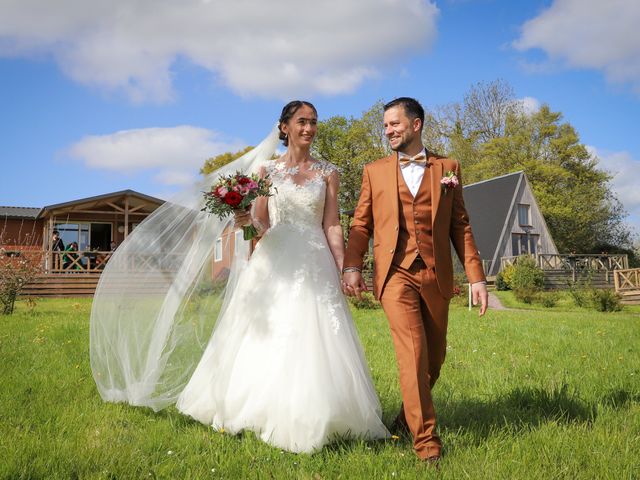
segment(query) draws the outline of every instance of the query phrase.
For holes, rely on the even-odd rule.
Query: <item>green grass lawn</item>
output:
[[[513,309],[522,309],[544,311],[567,312],[593,312],[592,308],[587,308],[577,307],[571,296],[567,290],[559,290],[555,291],[557,298],[557,304],[552,308],[548,308],[538,303],[527,304],[518,300],[512,290],[504,291],[493,290],[493,292],[499,299],[503,306]],[[623,305],[622,312],[630,314],[640,314],[640,305]]]
[[[158,413],[121,404],[103,404],[96,391],[88,363],[88,323],[91,301],[87,299],[41,300],[33,310],[19,301],[15,315],[0,318],[0,478],[203,478],[290,478],[313,479],[353,478],[536,479],[632,479],[640,477],[640,316],[632,311],[604,314],[586,310],[502,311],[489,312],[483,319],[461,307],[455,307],[450,316],[448,358],[434,393],[445,450],[439,473],[415,460],[408,437],[375,443],[344,442],[330,446],[315,455],[291,454],[266,446],[250,434],[235,436],[217,433],[171,409]],[[359,311],[354,314],[382,404],[386,423],[395,416],[400,403],[395,359],[386,321],[381,311]]]

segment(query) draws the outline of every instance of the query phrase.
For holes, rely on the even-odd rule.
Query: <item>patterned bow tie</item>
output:
[[[402,168],[407,165],[412,163],[418,165],[427,166],[428,162],[426,156],[422,153],[419,154],[412,157],[399,157],[399,163]]]

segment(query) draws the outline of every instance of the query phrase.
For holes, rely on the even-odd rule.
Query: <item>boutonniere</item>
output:
[[[459,185],[459,181],[457,176],[456,176],[455,172],[451,171],[447,171],[441,180],[442,189],[444,190],[444,194],[446,195],[447,191],[456,187]]]

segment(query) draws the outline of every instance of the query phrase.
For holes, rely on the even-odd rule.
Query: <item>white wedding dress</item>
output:
[[[270,227],[257,246],[239,279],[237,285],[194,373],[176,403],[179,411],[217,429],[232,433],[248,430],[254,431],[264,441],[276,447],[295,452],[314,452],[337,437],[372,439],[388,437],[389,433],[381,420],[381,409],[349,309],[340,287],[340,279],[322,227],[327,177],[336,167],[323,161],[312,165],[314,176],[300,184],[294,183],[295,169],[285,169],[282,162],[269,162],[267,169],[277,193],[268,200]]]

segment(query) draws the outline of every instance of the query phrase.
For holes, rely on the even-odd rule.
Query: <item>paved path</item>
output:
[[[508,310],[507,308],[503,306],[499,299],[494,293],[490,292],[489,293],[489,309],[496,310]]]

